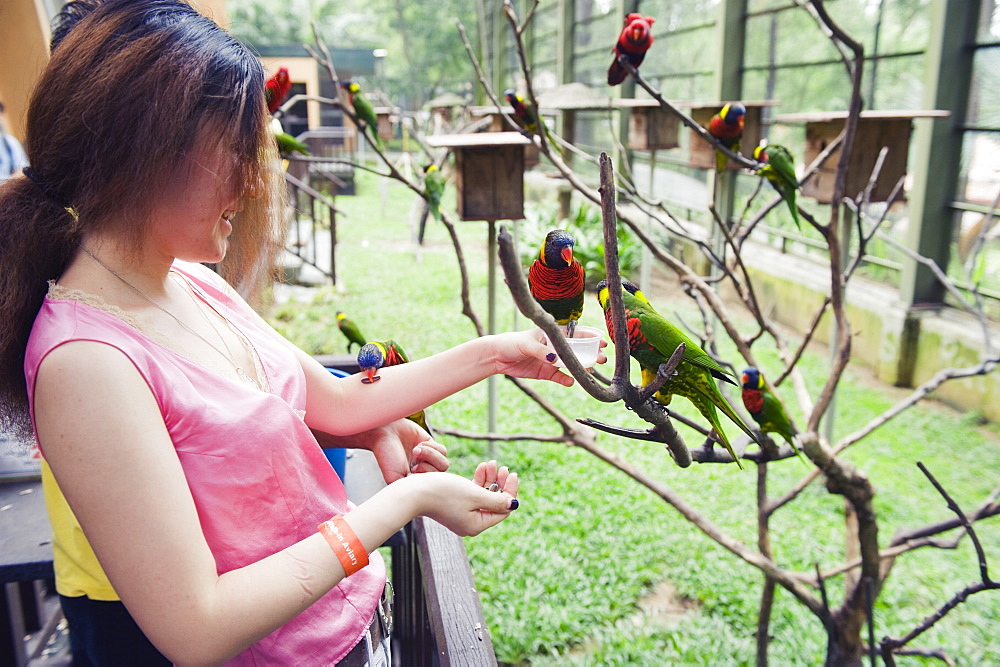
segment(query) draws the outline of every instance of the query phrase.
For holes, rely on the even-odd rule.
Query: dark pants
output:
[[[92,600],[84,596],[78,597],[60,596],[61,606],[69,627],[71,647],[74,667],[134,666],[172,665],[149,641],[120,601],[102,601]]]

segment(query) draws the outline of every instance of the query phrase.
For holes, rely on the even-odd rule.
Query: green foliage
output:
[[[521,508],[507,521],[466,543],[494,647],[501,662],[538,665],[752,664],[762,574],[713,542],[647,489],[584,451],[560,445],[519,442],[497,444],[497,458],[521,476]],[[416,359],[473,337],[474,329],[461,312],[457,264],[444,227],[430,222],[422,250],[409,241],[410,191],[359,172],[358,196],[336,198],[347,214],[338,221],[341,291],[328,289],[282,306],[272,319],[277,328],[306,348],[329,341],[340,352],[345,344],[332,319],[336,309],[349,314],[369,336],[397,338]],[[952,517],[914,463],[922,460],[968,512],[992,490],[1000,464],[1000,436],[967,417],[928,401],[843,454],[874,482],[882,546],[896,532]],[[755,473],[717,464],[677,469],[662,446],[601,435],[597,443],[679,494],[723,531],[750,545],[756,542]],[[923,549],[900,557],[876,606],[876,637],[904,634],[962,587],[978,579],[975,554],[967,538],[954,550]],[[779,565],[806,572],[843,563],[843,501],[814,481],[794,503],[771,518],[774,557]],[[975,594],[919,639],[920,647],[943,648],[963,666],[1000,663],[1000,641],[994,629],[1000,614],[1000,594]],[[820,623],[783,589],[778,590],[771,625],[771,662],[780,665],[822,664],[826,640]],[[906,393],[880,384],[850,368],[838,394],[835,436],[853,432]],[[579,389],[538,382],[530,385],[567,415],[638,427],[642,423],[622,406],[597,403]],[[499,430],[558,434],[559,428],[529,397],[499,378]],[[481,383],[428,409],[433,424],[486,431],[486,384]],[[486,224],[461,222],[458,228],[471,277],[471,299],[478,313],[486,313]],[[455,473],[468,474],[489,454],[485,443],[444,437]],[[797,458],[769,466],[769,492],[780,496],[807,473]],[[643,612],[639,606],[664,581],[672,584],[683,611],[666,615]],[[676,312],[696,323],[697,310],[665,289],[645,290],[660,312]],[[813,396],[826,380],[827,355],[806,353],[801,367]],[[976,526],[992,564],[1000,557],[1000,524],[993,518]],[[500,282],[498,314],[501,327],[524,328],[527,322],[513,323],[513,308]],[[764,374],[774,377],[781,366],[776,350],[754,346]],[[603,327],[600,310],[591,299],[581,323]],[[828,582],[832,605],[843,599],[841,577]],[[695,432],[677,425],[690,447],[701,444]],[[684,400],[671,407],[692,418],[698,416]],[[719,353],[738,364],[732,345],[722,344]],[[742,331],[754,330],[751,320],[736,321]],[[800,425],[804,417],[791,406],[790,415]],[[778,393],[787,399],[792,388],[783,384]]]

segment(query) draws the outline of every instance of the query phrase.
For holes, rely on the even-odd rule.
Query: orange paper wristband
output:
[[[369,559],[367,552],[353,531],[341,515],[336,515],[329,520],[319,525],[318,529],[330,545],[345,571],[346,575],[350,575],[368,565]]]

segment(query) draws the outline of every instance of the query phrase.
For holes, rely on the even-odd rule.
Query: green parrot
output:
[[[365,126],[362,131],[367,127],[376,145],[380,151],[382,147],[381,139],[378,133],[378,121],[372,104],[363,93],[359,85],[352,81],[343,81],[340,86],[348,93],[349,100],[358,119],[363,122]]]
[[[348,340],[347,350],[349,354],[353,343],[362,346],[365,344],[367,339],[363,336],[355,323],[351,320],[347,318],[343,312],[337,310],[336,317],[338,327]]]
[[[425,192],[427,196],[429,210],[436,220],[441,221],[441,215],[440,207],[445,186],[446,179],[438,167],[434,163],[424,166],[424,182]]]
[[[361,381],[368,384],[378,381],[379,377],[376,374],[379,368],[408,363],[408,358],[402,347],[392,339],[387,341],[370,341],[362,346],[357,356],[357,363],[366,376]],[[428,426],[424,409],[407,417],[430,434],[431,432]]]
[[[687,398],[711,424],[719,439],[742,470],[742,464],[721,427],[716,408],[720,410],[756,443],[756,438],[720,392],[715,380],[720,380],[739,386],[730,372],[723,368],[682,331],[657,313],[635,284],[623,279],[623,299],[629,338],[630,353],[641,365],[643,386],[650,384],[655,378],[660,365],[666,363],[681,342],[687,346],[674,377],[666,381],[654,397],[666,406],[674,394]],[[602,280],[598,285],[597,299],[605,313],[606,324],[613,341],[614,336],[607,281]]]
[[[794,161],[792,155],[785,147],[778,145],[769,145],[762,143],[754,149],[753,157],[764,165],[756,173],[771,182],[774,187],[785,200],[791,212],[797,228],[801,230],[801,225],[796,202],[796,192],[799,186],[794,167]]]
[[[507,89],[504,94],[506,100],[512,107],[515,119],[519,125],[529,132],[536,135],[540,133],[540,130],[544,131],[548,144],[562,155],[564,151],[546,124],[539,116],[534,105],[520,96],[512,89]]]
[[[307,156],[311,154],[307,146],[291,135],[285,132],[278,118],[272,118],[270,125],[271,130],[277,142],[280,155],[285,156],[297,152]]]
[[[745,407],[752,417],[758,424],[762,433],[776,433],[784,438],[790,445],[798,457],[802,459],[800,451],[793,441],[797,433],[780,400],[766,387],[763,375],[754,367],[747,367],[742,374],[742,399]]]

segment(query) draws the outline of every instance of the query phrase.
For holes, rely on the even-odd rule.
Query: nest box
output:
[[[457,196],[457,209],[461,220],[515,220],[523,218],[523,178],[525,163],[525,147],[532,143],[518,132],[484,132],[486,133],[429,136],[425,139],[429,146],[451,148],[455,156],[455,184]]]
[[[391,118],[392,110],[390,107],[377,107],[374,109],[377,119],[377,126],[378,136],[383,140],[388,141],[393,138],[392,117]]]
[[[912,121],[916,117],[945,117],[949,112],[921,111],[863,111],[860,116],[846,176],[845,196],[853,197],[866,189],[880,152],[885,146],[888,150],[869,200],[874,203],[887,201],[896,184],[906,173]],[[803,164],[810,164],[832,143],[845,127],[848,112],[813,113],[780,115],[775,120],[780,123],[805,122],[806,147]],[[837,166],[841,155],[841,149],[837,147],[802,187],[803,194],[825,204],[832,203]]]
[[[763,135],[762,130],[762,116],[764,107],[776,105],[777,101],[742,102],[746,108],[746,114],[744,120],[744,130],[739,152],[748,157],[752,157],[753,150],[760,142]],[[704,169],[715,169],[715,150],[713,146],[691,132],[689,158],[689,166]],[[697,123],[703,127],[707,128],[712,117],[721,110],[726,102],[716,104],[691,106],[690,116]],[[741,166],[730,160],[727,163],[727,169],[732,170],[741,169]]]
[[[628,149],[646,151],[671,149],[679,146],[680,121],[677,115],[662,108],[656,100],[648,99],[620,99],[617,105],[630,111],[627,144]]]

